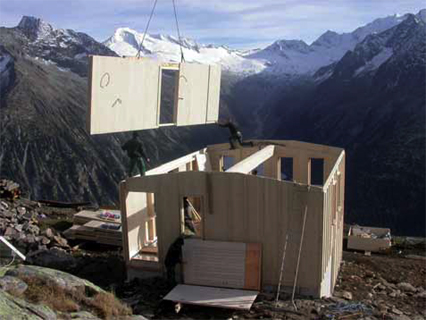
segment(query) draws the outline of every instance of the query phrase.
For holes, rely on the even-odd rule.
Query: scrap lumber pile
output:
[[[391,238],[390,229],[384,228],[364,227],[356,225],[350,228],[348,236],[348,248],[351,249],[365,251],[366,253],[371,252],[379,252],[387,249],[391,247]]]
[[[119,210],[107,210],[101,209],[96,211],[80,211],[74,215],[73,226],[64,232],[64,234],[68,239],[77,240],[84,240],[93,241],[100,244],[105,244],[117,246],[122,246],[122,239],[121,216]]]

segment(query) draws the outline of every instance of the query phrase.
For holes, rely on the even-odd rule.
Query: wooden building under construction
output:
[[[291,288],[294,283],[299,252],[301,247],[296,292],[317,297],[330,296],[333,291],[342,257],[345,175],[345,154],[344,149],[295,141],[253,141],[253,146],[230,150],[228,144],[213,145],[160,166],[147,172],[146,176],[129,178],[120,183],[120,194],[123,229],[123,245],[128,274],[130,278],[164,273],[164,259],[169,247],[180,235],[185,234],[199,240],[252,244],[258,244],[261,249],[256,253],[260,261],[258,282],[259,288],[276,287],[279,281],[284,248],[286,243],[282,288]],[[184,211],[190,206],[194,229],[192,233],[187,230]],[[249,288],[250,276],[247,268],[245,281],[239,288]],[[227,281],[223,287],[233,287]],[[183,271],[184,283],[188,283]],[[221,263],[219,256],[216,266]]]

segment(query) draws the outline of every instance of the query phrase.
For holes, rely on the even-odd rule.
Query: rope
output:
[[[138,50],[137,56],[138,58],[140,57],[140,53],[148,30],[150,22],[153,16],[154,11],[156,7],[157,1],[159,0],[155,0],[150,16],[144,33],[143,38]]]
[[[293,305],[295,310],[297,311],[297,307],[294,301],[296,287],[298,275],[300,259],[301,254],[305,228],[307,212],[308,211],[308,207],[306,204],[305,209],[301,235],[297,261],[296,267],[294,280],[292,294],[291,301]]]
[[[183,51],[182,45],[180,32],[178,20],[177,15],[176,9],[175,0],[172,0],[173,4],[175,18],[177,30],[179,42],[181,54],[181,63],[183,60],[183,62],[185,61]]]
[[[277,292],[275,302],[275,310],[277,310],[278,306],[278,302],[280,294],[281,287],[282,281],[282,277],[284,269],[284,265],[286,253],[287,246],[288,240],[288,232],[286,235],[285,242],[284,246],[282,259],[280,273],[279,280],[277,288]],[[274,311],[274,317],[273,317],[275,320],[275,313]]]

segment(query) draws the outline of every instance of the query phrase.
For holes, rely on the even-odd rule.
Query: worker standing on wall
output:
[[[141,176],[144,176],[146,171],[146,166],[144,160],[144,158],[146,162],[150,162],[150,159],[146,155],[142,143],[138,137],[138,133],[135,131],[132,136],[133,137],[122,146],[122,150],[126,151],[127,155],[130,159],[128,174],[129,177],[133,176],[133,172],[136,166],[137,167]]]
[[[169,285],[171,286],[175,286],[176,284],[176,279],[175,268],[177,264],[182,263],[182,247],[184,243],[183,237],[179,237],[172,243],[168,250],[164,262],[165,260],[165,265],[167,273],[167,280]]]
[[[238,143],[241,147],[247,146],[252,147],[254,143],[250,142],[243,142],[242,134],[241,132],[236,125],[231,119],[228,119],[224,121],[218,121],[217,124],[221,127],[225,127],[229,129],[231,135],[229,139],[231,149],[236,149]]]

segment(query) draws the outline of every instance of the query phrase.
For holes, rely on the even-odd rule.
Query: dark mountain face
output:
[[[14,29],[17,33],[21,32],[26,39],[24,48],[24,52],[31,56],[36,57],[53,62],[59,67],[70,70],[78,75],[83,76],[87,76],[87,70],[88,54],[94,55],[117,56],[114,52],[109,49],[86,34],[78,32],[72,30],[56,29],[49,24],[42,20],[37,18],[24,16],[18,26]]]
[[[1,177],[17,180],[33,199],[44,198],[69,201],[93,201],[104,204],[118,202],[118,184],[125,176],[127,160],[120,147],[132,134],[122,134],[90,136],[85,129],[87,104],[87,79],[83,77],[87,71],[87,54],[113,54],[110,50],[86,35],[68,30],[56,30],[44,22],[33,19],[24,18],[17,28],[0,28],[0,48],[1,104],[0,108],[1,134],[0,165]],[[139,135],[154,166],[203,147],[209,143],[215,143],[226,139],[225,132],[213,125],[184,128],[166,128],[142,131]],[[80,59],[79,54],[86,56]]]
[[[296,139],[344,147],[347,153],[346,208],[347,222],[388,226],[397,234],[418,235],[425,235],[425,111],[426,105],[425,94],[426,82],[426,27],[423,21],[414,16],[409,16],[404,22],[382,33],[369,36],[352,51],[350,51],[336,64],[318,71],[316,78],[321,80],[305,102],[294,107],[288,105],[291,94],[283,96],[275,105],[273,115],[280,118],[280,124],[273,137]]]

